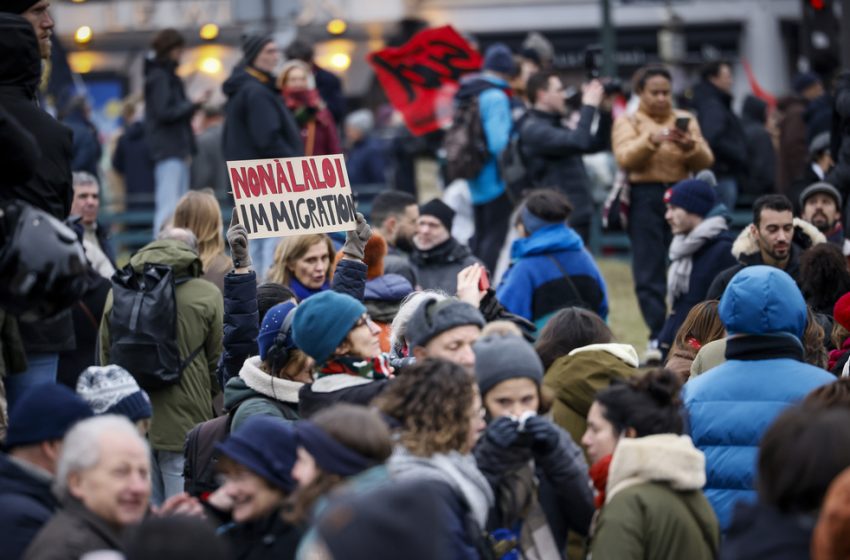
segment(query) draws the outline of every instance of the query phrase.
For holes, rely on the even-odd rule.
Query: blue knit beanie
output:
[[[28,388],[10,408],[6,447],[11,448],[62,439],[66,433],[76,422],[91,417],[93,413],[89,405],[69,388],[58,384],[44,384]]]
[[[119,414],[127,417],[133,422],[144,419],[151,418],[153,413],[150,399],[127,370],[117,365],[92,366],[83,371],[78,380],[76,387],[76,391],[89,405],[96,415],[107,414]]]
[[[671,188],[667,190],[664,196],[664,203],[679,207],[690,213],[703,217],[707,215],[717,203],[715,191],[713,187],[704,181],[696,179],[686,179],[678,183]]]
[[[296,308],[296,304],[289,301],[278,304],[270,308],[263,319],[257,340],[261,360],[265,361],[268,355],[268,351],[274,343],[277,336],[281,330],[287,317]],[[285,335],[287,340],[287,347],[291,348],[295,345],[291,333],[291,328],[290,333]]]
[[[509,76],[514,76],[518,69],[511,50],[504,43],[496,43],[487,48],[485,52],[483,66],[484,70],[488,70]]]
[[[296,482],[291,475],[297,456],[295,431],[289,423],[271,416],[253,416],[246,419],[224,442],[216,444],[216,449],[224,455],[253,472],[274,486],[288,493],[292,492],[296,487]]]
[[[298,348],[314,359],[317,364],[322,364],[328,360],[336,349],[343,341],[363,314],[368,311],[361,302],[350,296],[327,290],[308,298],[297,307],[293,321],[293,339]]]

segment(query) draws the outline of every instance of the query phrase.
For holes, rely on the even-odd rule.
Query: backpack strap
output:
[[[179,373],[182,373],[185,369],[187,367],[191,364],[201,351],[204,347],[205,343],[203,343],[195,349],[185,360],[181,362],[179,369]]]
[[[590,309],[569,275],[561,263],[551,254],[547,256],[555,265],[561,272],[563,277],[567,282],[570,288],[574,294],[575,298],[580,304],[583,308]]]

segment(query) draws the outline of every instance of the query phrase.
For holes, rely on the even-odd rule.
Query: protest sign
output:
[[[337,155],[236,161],[228,161],[227,165],[234,199],[240,222],[247,230],[250,239],[354,230],[355,226],[355,206],[343,156]]]
[[[417,136],[443,128],[451,123],[453,98],[459,87],[459,79],[466,73],[479,70],[482,64],[481,55],[473,48],[450,26],[420,31],[401,47],[388,48],[369,54],[369,61],[392,105],[401,112],[409,129]]]

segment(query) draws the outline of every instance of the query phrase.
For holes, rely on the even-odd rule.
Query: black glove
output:
[[[232,260],[235,268],[246,268],[251,267],[252,262],[248,248],[248,234],[246,228],[238,222],[238,217],[237,210],[235,207],[232,212],[231,222],[226,235],[227,241],[230,248]]]
[[[503,448],[511,447],[517,440],[520,434],[518,431],[519,423],[507,416],[502,416],[491,422],[486,430],[485,437],[496,446]]]
[[[526,421],[525,427],[525,431],[532,436],[532,452],[547,455],[556,449],[560,440],[560,435],[556,427],[549,421],[545,418],[540,416],[533,416]]]
[[[363,260],[365,253],[365,246],[372,234],[372,230],[362,214],[358,212],[356,215],[356,229],[346,232],[346,240],[342,248],[343,254],[357,260]]]

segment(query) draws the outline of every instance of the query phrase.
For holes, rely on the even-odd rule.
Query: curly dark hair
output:
[[[425,457],[454,450],[466,452],[467,438],[471,417],[471,409],[477,388],[474,377],[464,368],[456,364],[441,359],[427,359],[406,368],[373,403],[380,410],[400,424],[400,443],[413,455]]]
[[[800,260],[800,286],[808,304],[817,312],[825,313],[831,315],[836,302],[841,296],[850,291],[850,272],[847,267],[847,261],[839,248],[830,243],[821,243],[810,248],[802,253]]]

